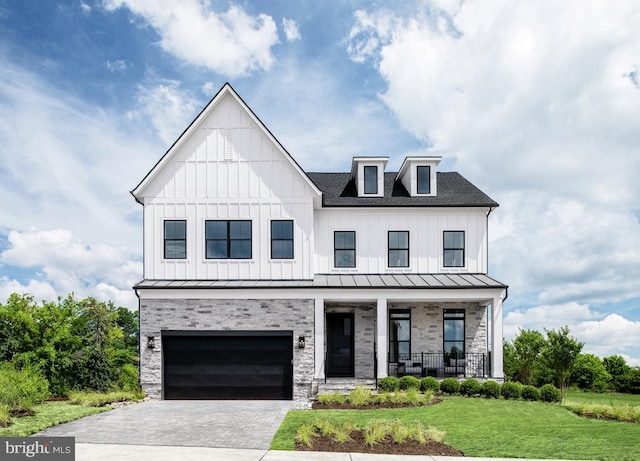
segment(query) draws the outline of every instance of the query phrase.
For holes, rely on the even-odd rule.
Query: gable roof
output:
[[[384,197],[358,197],[355,182],[352,178],[350,173],[307,173],[323,194],[323,207],[473,207],[496,207],[500,205],[457,172],[437,172],[437,196],[411,196],[402,183],[396,179],[397,172],[384,172]]]
[[[218,105],[221,100],[227,95],[231,95],[250,116],[253,121],[277,147],[283,155],[303,178],[315,193],[320,196],[321,192],[307,174],[281,144],[227,81],[223,86],[202,110],[198,115],[183,132],[134,189],[130,192],[134,197],[138,203],[142,203],[141,196],[146,187],[148,186],[175,154],[184,143],[197,129],[200,124]]]

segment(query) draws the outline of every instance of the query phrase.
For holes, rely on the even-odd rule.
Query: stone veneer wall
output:
[[[314,303],[313,299],[283,300],[274,299],[268,300],[150,299],[142,298],[140,304],[140,331],[141,351],[140,364],[141,372],[140,377],[143,391],[153,398],[162,398],[162,374],[161,365],[162,349],[161,330],[291,330],[294,338],[293,353],[293,400],[301,405],[309,401],[314,374]],[[147,336],[155,337],[156,349],[148,349],[146,343]],[[304,349],[297,348],[297,340],[298,336],[305,336],[306,345]]]
[[[444,326],[443,313],[444,309],[465,309],[465,336],[467,353],[487,353],[487,311],[485,307],[481,307],[478,303],[470,303],[390,303],[389,309],[411,309],[411,347],[413,352],[443,353],[443,338]]]

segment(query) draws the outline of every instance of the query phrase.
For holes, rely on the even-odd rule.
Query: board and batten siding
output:
[[[144,263],[145,279],[184,280],[231,279],[309,279],[313,277],[313,200],[316,193],[272,140],[233,97],[226,95],[179,147],[170,160],[144,191]],[[205,258],[205,221],[215,219],[240,219],[252,221],[252,260],[214,260]],[[270,223],[272,219],[290,219],[294,221],[294,260],[270,260]],[[164,241],[163,224],[165,219],[185,219],[187,223],[187,259],[164,259],[163,250]]]
[[[369,274],[401,272],[406,273],[487,273],[487,245],[486,236],[487,210],[476,208],[407,208],[385,209],[370,208],[366,209],[345,208],[339,209],[328,209],[316,210],[315,219],[316,250],[315,269],[317,273],[364,273]],[[356,268],[334,268],[334,231],[356,231]],[[443,231],[465,231],[465,266],[457,268],[444,268],[443,263]],[[390,268],[387,261],[388,231],[409,231],[409,268]]]

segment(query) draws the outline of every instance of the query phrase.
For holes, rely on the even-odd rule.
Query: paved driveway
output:
[[[291,406],[292,401],[150,401],[123,407],[50,428],[36,435],[43,436],[74,436],[77,443],[121,444],[132,445],[210,447],[256,449],[268,449],[274,435]]]

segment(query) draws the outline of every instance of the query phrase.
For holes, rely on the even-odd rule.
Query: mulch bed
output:
[[[55,397],[51,397],[47,398],[47,401],[51,402],[60,401],[68,401],[69,399],[69,397],[65,396],[53,396]]]
[[[345,402],[341,404],[336,403],[322,404],[315,400],[312,404],[312,409],[317,410],[345,410],[349,409],[362,410],[382,409],[391,408],[414,408],[417,406],[404,403],[394,403],[390,402],[378,403],[362,406],[355,406]],[[442,402],[442,399],[434,398],[427,403],[418,405],[418,407],[429,406],[435,405]]]
[[[11,411],[10,414],[13,417],[19,418],[22,417],[34,416],[35,415],[35,411],[31,410],[19,410],[15,411]]]
[[[432,441],[422,444],[412,440],[401,444],[397,444],[389,437],[372,446],[365,445],[364,436],[361,431],[354,431],[350,434],[351,440],[342,443],[338,443],[330,437],[324,437],[318,436],[311,447],[304,446],[296,442],[296,450],[301,451],[346,452],[355,453],[382,454],[418,455],[441,456],[464,456],[463,452],[456,449],[443,443]]]

